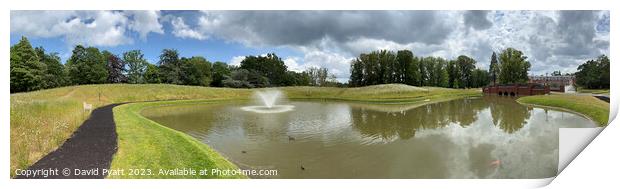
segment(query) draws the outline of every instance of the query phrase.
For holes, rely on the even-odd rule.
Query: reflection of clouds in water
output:
[[[593,123],[580,117],[573,116],[563,112],[549,110],[545,115],[544,109],[534,108],[531,112],[532,116],[526,124],[519,130],[511,134],[499,131],[499,127],[494,127],[489,108],[479,112],[478,120],[470,127],[464,128],[452,123],[449,127],[419,131],[416,135],[416,140],[439,135],[447,135],[457,147],[450,158],[448,169],[453,178],[541,178],[555,176],[557,167],[558,125],[566,125],[588,127],[594,127]],[[490,157],[489,163],[485,165],[479,162],[479,157],[471,157],[471,150],[494,143],[495,149],[486,151],[474,150],[480,153],[489,153],[487,154],[477,154],[475,156]],[[489,165],[492,160],[501,160],[501,164],[497,170]],[[472,166],[466,162],[474,162],[475,166]]]
[[[291,136],[301,139],[310,138],[319,139],[324,142],[325,145],[334,145],[343,140],[343,137],[350,137],[346,140],[352,140],[350,135],[346,134],[351,132],[351,107],[346,104],[339,103],[329,104],[298,102],[294,105],[301,105],[305,108],[299,108],[295,113],[288,117],[288,124],[286,133]]]
[[[479,145],[470,147],[468,154],[469,160],[469,167],[470,171],[474,172],[478,178],[484,178],[496,170],[498,170],[492,165],[488,163],[496,160],[496,158],[492,156],[491,152],[497,147],[493,144],[486,144],[484,143]]]

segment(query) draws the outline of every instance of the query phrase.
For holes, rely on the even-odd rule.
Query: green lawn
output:
[[[148,106],[162,105],[171,102],[150,102],[146,103],[139,103],[127,104],[114,108],[114,119],[117,124],[118,144],[118,150],[114,157],[110,168],[114,170],[124,170],[125,175],[117,176],[110,175],[108,178],[246,178],[245,176],[235,175],[230,176],[214,175],[210,175],[212,169],[229,170],[238,169],[235,165],[231,163],[219,154],[203,143],[185,134],[163,126],[140,115],[140,110]],[[209,175],[199,175],[179,176],[159,175],[159,170],[171,170],[176,168],[192,168],[197,170],[206,169]],[[151,170],[150,176],[148,172],[142,172],[148,175],[129,175],[128,170],[138,168]],[[175,101],[183,103],[185,101]]]
[[[237,89],[171,85],[165,84],[103,84],[101,85],[87,85],[66,87],[23,93],[11,94],[10,124],[10,174],[14,177],[14,170],[18,168],[24,169],[36,162],[45,155],[59,147],[77,128],[82,122],[88,118],[89,113],[82,110],[82,101],[98,107],[113,103],[147,101],[176,100],[222,100],[249,99],[254,91],[259,89]],[[405,85],[389,84],[355,88],[307,87],[286,87],[280,88],[290,99],[309,99],[355,101],[361,101],[375,103],[409,103],[413,104],[430,103],[471,96],[481,96],[480,89],[450,89],[431,87],[414,87]],[[131,154],[159,156],[165,153],[175,154],[173,149],[152,150],[145,154],[137,148],[132,148],[123,140],[131,140],[132,131],[138,132],[156,132],[142,135],[147,136],[153,134],[164,137],[157,140],[168,140],[166,137],[177,138],[169,140],[184,144],[193,142],[189,139],[178,140],[189,136],[167,129],[158,128],[155,124],[144,120],[125,106],[115,108],[115,119],[120,128],[125,127],[117,131],[119,135],[119,148],[117,156],[131,156]],[[115,160],[113,167],[129,167],[133,166],[142,167],[144,162],[163,162],[167,157],[161,157],[143,162],[136,160],[119,161]],[[153,131],[137,130],[142,129],[134,126],[144,123],[154,127]],[[193,149],[198,154],[213,154],[207,146],[203,145],[207,149]],[[167,147],[173,147],[161,144],[154,144],[148,148]],[[175,157],[188,159],[187,161],[193,161],[193,155]],[[214,165],[218,165],[218,158],[213,158]],[[170,167],[175,163],[168,165],[164,164],[160,167]],[[182,162],[181,158],[174,160]],[[133,123],[128,126],[126,122]],[[138,108],[142,106],[131,107]]]
[[[610,93],[610,89],[587,89],[579,88],[578,87],[577,92],[582,93],[600,94],[602,94],[609,95]]]
[[[354,88],[329,88],[307,87],[288,87],[280,88],[286,93],[289,98],[298,99],[317,99],[332,100],[355,101],[375,103],[396,103],[400,104],[405,103],[410,103],[433,102],[465,97],[472,96],[481,96],[482,94],[480,89],[454,89],[434,87],[416,87],[399,84],[387,84],[383,85],[378,85]]]
[[[582,95],[560,94],[554,94],[550,95],[546,95],[526,96],[516,100],[521,103],[553,107],[565,109],[579,113],[588,117],[597,122],[599,126],[606,126],[609,118],[609,105],[610,104],[591,96]]]

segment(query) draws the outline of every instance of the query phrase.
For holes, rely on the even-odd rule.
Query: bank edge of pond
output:
[[[133,103],[119,106],[114,109],[114,119],[117,124],[118,144],[118,150],[113,159],[111,165],[111,169],[121,169],[125,170],[125,175],[109,175],[108,178],[146,178],[150,179],[155,178],[248,178],[242,175],[159,175],[160,170],[167,171],[177,169],[193,169],[197,171],[204,169],[236,170],[239,168],[207,145],[184,133],[169,128],[159,124],[140,115],[140,112],[144,107],[168,104],[174,102],[185,103],[196,102],[198,101],[180,101],[166,101]],[[150,169],[152,175],[128,175],[130,169]]]
[[[462,98],[473,97],[480,97],[483,95],[479,93],[460,93],[456,94],[437,96],[421,96],[412,98],[392,99],[393,98],[385,99],[370,99],[358,98],[360,99],[352,98],[325,97],[292,97],[288,99],[295,100],[323,101],[347,102],[364,103],[372,104],[391,105],[413,104],[417,104],[422,105],[435,103],[458,99]]]
[[[609,120],[609,104],[608,104],[590,96],[558,95],[537,95],[533,96],[527,96],[518,98],[516,101],[521,104],[525,105],[541,107],[545,108],[556,109],[573,113],[580,115],[596,123],[598,127],[603,127],[607,125]],[[605,109],[603,108],[601,103],[607,104]],[[588,99],[589,96],[592,99]]]

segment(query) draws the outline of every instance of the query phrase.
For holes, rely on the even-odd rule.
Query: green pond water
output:
[[[241,107],[257,104],[252,102],[206,103],[202,104],[153,107],[141,111],[144,116],[170,128],[186,133],[209,145],[242,169],[278,169],[278,175],[260,178],[543,178],[555,176],[557,172],[559,128],[595,127],[595,123],[576,114],[555,110],[524,106],[507,97],[482,97],[456,100],[420,106],[404,105],[382,105],[326,101],[290,101],[285,103],[294,106],[293,110],[281,113],[264,114],[245,111]]]

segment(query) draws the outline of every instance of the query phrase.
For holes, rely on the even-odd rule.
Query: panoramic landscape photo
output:
[[[10,17],[10,176],[15,179],[78,178],[141,178],[145,179],[188,178],[264,178],[441,179],[536,179],[553,177],[558,174],[560,128],[604,128],[609,122],[610,82],[610,12],[605,10],[553,11],[418,11],[212,11],[82,10],[68,11],[12,10]]]

